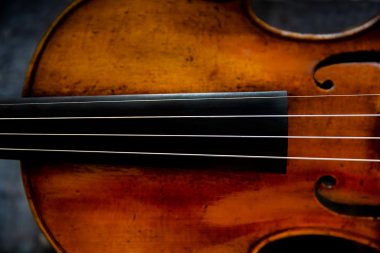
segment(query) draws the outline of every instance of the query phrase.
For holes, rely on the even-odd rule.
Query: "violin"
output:
[[[280,31],[264,23],[248,6],[249,0],[214,1],[198,0],[157,1],[117,0],[75,1],[60,15],[40,43],[29,68],[22,99],[0,101],[0,157],[21,159],[23,180],[28,200],[37,223],[57,252],[197,252],[240,253],[345,251],[380,252],[380,148],[379,126],[380,98],[380,34],[378,16],[358,28],[329,36],[299,35]]]

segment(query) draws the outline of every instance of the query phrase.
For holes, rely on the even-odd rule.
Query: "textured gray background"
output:
[[[296,31],[306,33],[330,33],[339,32],[345,29],[362,24],[365,21],[379,13],[380,9],[380,0],[250,0],[258,16],[270,24],[282,29]]]
[[[20,96],[23,81],[29,61],[38,42],[49,25],[65,6],[69,4],[72,0],[0,0],[0,97],[16,97]],[[304,32],[317,31],[324,27],[334,30],[338,27],[346,27],[348,21],[355,23],[362,19],[363,13],[370,16],[380,11],[380,0],[356,1],[358,7],[353,8],[348,7],[350,0],[256,0],[259,15],[273,24],[286,29],[297,29]],[[27,204],[21,181],[18,161],[8,161],[0,160],[0,253],[17,253],[48,252],[52,251],[44,238],[40,233],[34,222]],[[339,2],[334,10],[330,8],[333,1]],[[315,14],[317,9],[319,14]]]
[[[0,0],[0,97],[19,97],[20,95],[27,67],[31,57],[37,44],[49,25],[62,10],[71,0]],[[25,196],[21,180],[18,161],[10,161],[0,160],[0,253],[15,253],[48,252],[50,248],[43,237],[40,233],[31,215]]]

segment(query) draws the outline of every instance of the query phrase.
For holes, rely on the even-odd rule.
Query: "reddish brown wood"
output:
[[[222,252],[234,253],[247,252],[253,245],[275,233],[286,235],[307,233],[328,234],[353,239],[380,250],[380,221],[369,218],[356,218],[337,214],[321,206],[315,198],[313,188],[318,178],[324,175],[334,175],[339,183],[330,198],[347,203],[380,203],[380,168],[378,163],[360,163],[292,160],[288,162],[288,172],[281,175],[231,169],[212,170],[147,168],[116,165],[28,162],[23,163],[23,175],[28,198],[38,223],[55,248],[61,252]],[[355,51],[380,51],[379,25],[361,33],[344,39],[314,42],[295,40],[274,35],[259,28],[245,15],[239,0],[217,2],[200,0],[155,1],[123,0],[93,0],[74,3],[58,20],[44,39],[35,55],[26,83],[25,96],[40,96],[120,94],[288,90],[289,95],[316,95],[380,93],[378,65],[356,63],[335,65],[321,69],[315,74],[319,80],[332,79],[336,86],[330,90],[323,90],[317,87],[313,79],[314,68],[318,62],[333,54]],[[379,131],[377,118],[304,119],[289,119],[289,135],[328,135],[377,136]],[[369,141],[325,140],[291,140],[289,142],[289,156],[348,157],[364,157],[379,158],[378,146]],[[330,113],[380,113],[380,101],[378,97],[313,99],[289,98],[289,114]]]

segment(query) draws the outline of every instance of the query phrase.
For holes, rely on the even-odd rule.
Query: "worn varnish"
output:
[[[23,161],[24,182],[29,201],[39,225],[57,250],[61,252],[222,252],[234,253],[247,252],[268,236],[278,233],[291,234],[295,231],[337,236],[354,240],[380,250],[380,221],[369,217],[358,217],[338,214],[322,206],[315,197],[314,187],[320,176],[331,175],[337,179],[335,190],[325,192],[333,200],[346,203],[380,205],[380,168],[378,163],[288,160],[287,174],[274,174],[230,168],[203,170],[189,168],[135,167],[119,164],[90,164],[63,162]],[[373,63],[358,63],[354,58],[350,63],[327,66],[314,73],[317,80],[334,80],[334,88],[326,90],[319,88],[313,78],[315,65],[329,56],[347,52],[380,51],[380,36],[378,24],[363,32],[346,38],[324,41],[302,41],[271,34],[256,25],[247,17],[240,1],[171,0],[149,1],[127,0],[94,0],[76,2],[58,19],[40,45],[32,63],[25,86],[25,96],[53,96],[164,93],[259,91],[286,90],[290,96],[348,94],[379,94],[380,67]],[[379,130],[378,118],[313,118],[289,119],[289,135],[378,136]],[[288,156],[347,157],[365,157],[380,158],[376,142],[365,140],[351,140],[289,139]],[[302,99],[293,97],[289,101],[289,114],[380,113],[380,100],[376,97],[347,97]]]

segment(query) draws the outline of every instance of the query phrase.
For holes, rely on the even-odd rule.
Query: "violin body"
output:
[[[376,55],[380,50],[380,28],[378,24],[358,34],[335,40],[319,41],[291,39],[272,34],[255,25],[246,14],[240,0],[223,1],[187,0],[140,1],[136,0],[94,0],[74,2],[55,22],[40,44],[32,62],[25,85],[24,97],[184,93],[286,91],[291,98],[288,105],[288,115],[364,113],[376,114],[380,112],[380,100],[376,96],[303,99],[302,96],[316,96],[354,94],[380,94],[380,72],[378,64],[364,64],[360,57],[369,51]],[[37,222],[56,250],[60,252],[216,252],[221,253],[260,252],[261,247],[270,241],[300,235],[323,235],[349,239],[380,251],[380,221],[371,212],[349,213],[327,207],[318,197],[317,191],[332,202],[359,207],[378,206],[380,202],[380,163],[325,160],[288,160],[286,173],[267,173],[256,169],[246,170],[235,168],[165,168],[161,166],[140,166],[116,163],[76,163],[69,160],[64,162],[35,160],[22,162],[22,171],[27,196]],[[288,136],[377,136],[380,130],[377,117],[338,118],[288,118]],[[288,139],[288,157],[364,157],[379,158],[379,145],[369,140],[325,139],[295,139]],[[330,57],[353,52],[352,61],[341,64],[333,64],[317,69],[317,65]],[[326,176],[337,179],[332,190],[317,184],[318,180]],[[334,88],[325,89],[317,85],[317,80],[333,80]]]

